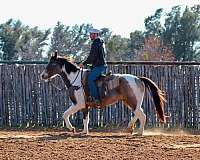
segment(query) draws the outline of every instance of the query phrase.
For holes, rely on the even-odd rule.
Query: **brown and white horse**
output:
[[[163,108],[165,99],[163,93],[153,81],[145,77],[137,77],[133,75],[129,74],[116,74],[119,78],[119,85],[110,92],[109,95],[102,99],[102,107],[114,103],[120,100],[122,100],[127,107],[134,113],[134,115],[128,125],[128,129],[133,133],[133,126],[138,118],[140,122],[140,127],[138,132],[139,136],[143,134],[146,120],[146,116],[143,111],[141,107],[143,101],[145,90],[149,90],[153,99],[158,116],[161,122],[165,122],[166,121]],[[77,87],[70,92],[70,97],[74,105],[71,106],[64,112],[63,117],[65,121],[67,128],[71,131],[75,132],[75,128],[70,124],[69,117],[73,114],[81,110],[83,113],[83,122],[84,126],[83,133],[87,134],[88,130],[89,116],[88,109],[85,103],[84,90],[82,84],[82,75],[84,76],[87,70],[83,69],[83,74],[80,74],[80,68],[76,65],[65,58],[57,56],[57,52],[52,55],[50,60],[44,71],[40,75],[42,79],[47,80],[59,75],[61,76],[67,88],[71,89],[75,86]]]

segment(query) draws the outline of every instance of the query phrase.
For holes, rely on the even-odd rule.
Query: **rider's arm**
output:
[[[85,61],[84,60],[83,65],[90,64],[94,64],[95,58],[97,58],[96,54],[98,53],[97,49],[98,51],[98,47],[93,43],[91,47],[91,49],[89,55]]]

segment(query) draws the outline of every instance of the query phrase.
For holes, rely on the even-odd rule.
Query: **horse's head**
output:
[[[42,75],[40,75],[42,79],[46,80],[54,77],[57,75],[61,74],[63,65],[60,61],[58,57],[57,52],[55,52],[51,57],[49,62],[45,69],[41,74]]]
[[[41,74],[41,78],[45,80],[50,79],[56,76],[57,75],[61,75],[62,71],[63,72],[66,74],[70,74],[71,72],[75,72],[80,69],[75,65],[75,64],[71,62],[69,58],[65,57],[62,57],[58,56],[57,52],[55,52],[51,57],[49,62],[45,69]]]

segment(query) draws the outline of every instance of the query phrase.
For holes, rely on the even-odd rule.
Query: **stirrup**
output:
[[[87,99],[87,102],[93,102],[94,100],[95,99],[91,96],[90,95]]]
[[[97,106],[95,107],[97,107],[101,105],[101,104],[100,100],[96,99],[93,97],[89,96],[86,102],[87,105],[91,107]]]

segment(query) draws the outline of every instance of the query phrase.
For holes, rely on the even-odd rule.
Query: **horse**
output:
[[[102,104],[101,108],[102,108],[122,100],[125,105],[130,111],[134,113],[134,115],[128,124],[127,130],[133,134],[143,135],[144,131],[144,127],[146,122],[146,116],[141,107],[146,91],[149,91],[150,95],[154,101],[156,112],[159,118],[161,123],[166,123],[166,118],[164,112],[164,108],[165,96],[164,92],[150,79],[146,77],[139,77],[129,74],[112,74],[115,76],[119,77],[119,84],[116,88],[112,89],[110,93],[102,99]],[[63,114],[63,118],[66,124],[66,127],[71,131],[75,133],[76,131],[75,127],[70,123],[69,117],[73,114],[79,111],[83,111],[83,126],[84,124],[83,130],[81,133],[85,134],[89,133],[88,127],[89,121],[89,109],[96,106],[91,106],[90,108],[86,105],[84,89],[82,80],[88,71],[88,69],[83,69],[81,68],[73,62],[71,62],[68,58],[60,56],[59,57],[57,52],[56,52],[51,55],[49,62],[46,67],[40,75],[41,79],[47,81],[53,78],[57,75],[61,77],[67,88],[71,91],[69,95],[73,103]],[[133,133],[134,125],[139,118],[140,126],[137,133]]]

